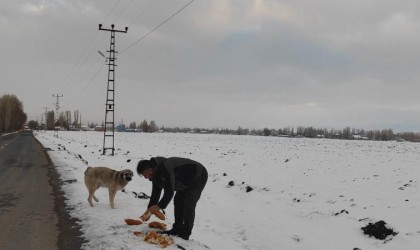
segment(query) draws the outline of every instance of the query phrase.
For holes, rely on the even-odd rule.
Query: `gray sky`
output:
[[[109,50],[110,33],[97,30],[100,22],[107,28],[114,22],[117,30],[129,26],[128,34],[117,33],[116,47],[119,52],[116,73],[115,121],[127,123],[155,120],[159,126],[180,126],[214,128],[218,127],[277,128],[300,125],[341,129],[346,126],[369,129],[420,130],[420,1],[370,0],[196,0],[169,21],[135,45],[129,47],[187,4],[191,0],[0,0],[0,22],[2,55],[0,81],[0,94],[15,94],[22,102],[29,119],[40,119],[45,107],[52,110],[56,101],[52,94],[65,95],[60,100],[61,110],[79,110],[84,121],[101,123],[104,119],[108,67],[97,51]]]

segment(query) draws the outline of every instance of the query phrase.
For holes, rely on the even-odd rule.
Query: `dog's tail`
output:
[[[92,167],[89,167],[85,170],[84,175],[86,176],[90,169],[92,169]]]

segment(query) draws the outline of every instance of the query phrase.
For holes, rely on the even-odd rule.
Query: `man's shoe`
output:
[[[189,240],[189,235],[184,234],[180,234],[177,236],[185,240]]]
[[[162,231],[161,234],[164,234],[177,236],[181,233],[180,232],[178,229],[174,228],[173,228],[170,230]]]

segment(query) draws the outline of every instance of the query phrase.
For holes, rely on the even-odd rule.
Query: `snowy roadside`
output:
[[[85,249],[158,249],[155,245],[150,245],[133,235],[133,231],[149,230],[146,225],[129,226],[124,223],[124,218],[136,218],[145,210],[148,201],[134,197],[133,192],[150,194],[151,184],[137,175],[126,187],[127,193],[119,192],[116,197],[117,210],[109,207],[107,190],[101,189],[96,192],[100,202],[93,208],[88,206],[86,188],[83,181],[83,173],[87,166],[105,166],[118,170],[129,168],[134,171],[138,161],[159,155],[187,157],[203,163],[209,171],[209,181],[198,204],[196,221],[191,243],[176,238],[177,243],[200,249],[203,244],[213,249],[414,249],[420,245],[420,220],[418,216],[418,209],[420,144],[410,143],[296,139],[269,137],[173,134],[116,133],[116,156],[101,155],[103,134],[96,132],[61,132],[56,139],[51,132],[36,132],[36,137],[46,148],[50,148],[49,154],[64,182],[63,189],[68,198],[67,205],[72,208],[71,215],[81,221],[82,231],[88,241]],[[359,228],[377,220],[384,220],[400,233],[386,242],[368,237]],[[169,225],[173,219],[172,203],[166,211]],[[177,249],[175,245],[167,249]]]

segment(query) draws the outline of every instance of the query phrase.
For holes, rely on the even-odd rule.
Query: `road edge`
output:
[[[48,161],[48,165],[46,167],[48,171],[49,183],[53,191],[52,195],[54,199],[54,210],[57,215],[58,219],[57,226],[59,230],[58,240],[57,243],[58,249],[67,249],[72,250],[77,249],[81,249],[83,244],[86,242],[81,231],[80,220],[77,218],[71,217],[69,211],[73,210],[73,208],[66,206],[65,202],[67,199],[63,190],[62,189],[63,182],[60,175],[56,169],[56,167],[52,161],[46,149],[37,139],[34,135],[34,138],[37,142],[44,150],[44,152]]]

